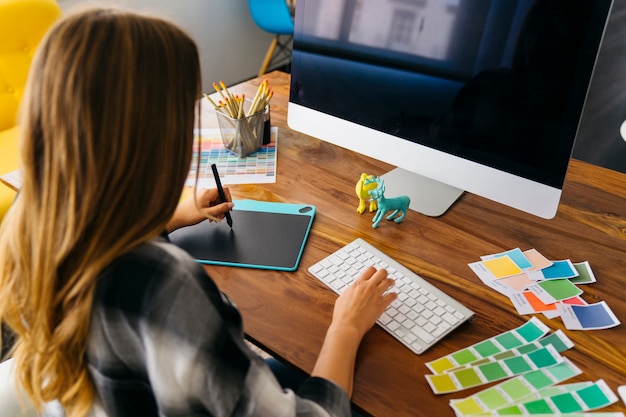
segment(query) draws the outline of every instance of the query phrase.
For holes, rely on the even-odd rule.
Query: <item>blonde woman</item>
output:
[[[110,416],[245,416],[348,415],[355,357],[361,338],[396,295],[383,295],[393,283],[384,270],[369,269],[338,300],[313,376],[304,381],[298,392],[283,389],[266,363],[245,345],[239,312],[190,256],[170,243],[165,232],[212,216],[222,218],[233,204],[220,201],[214,189],[201,193],[198,204],[188,201],[176,208],[191,160],[195,108],[201,95],[199,61],[195,44],[185,33],[164,20],[117,10],[94,9],[66,16],[51,29],[35,56],[23,105],[21,155],[24,187],[0,228],[0,319],[17,335],[13,355],[17,382],[44,416],[50,402],[62,406],[68,417],[84,417],[95,407]]]

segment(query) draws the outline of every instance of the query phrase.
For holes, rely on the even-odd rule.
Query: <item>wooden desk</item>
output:
[[[245,331],[249,339],[276,356],[308,372],[312,370],[331,316],[335,295],[306,271],[309,266],[357,237],[362,237],[478,313],[475,321],[461,327],[423,355],[416,356],[377,326],[366,335],[358,355],[353,402],[375,416],[454,416],[448,400],[467,396],[478,389],[440,396],[433,394],[424,377],[428,371],[424,363],[520,325],[530,318],[519,316],[508,299],[482,284],[467,265],[483,255],[519,247],[525,249],[535,248],[551,259],[589,261],[599,282],[585,287],[584,298],[590,303],[605,300],[623,324],[613,329],[590,331],[568,331],[559,319],[538,318],[554,330],[561,329],[575,342],[575,348],[563,353],[584,371],[578,381],[604,379],[615,392],[618,386],[626,383],[626,232],[626,176],[577,161],[572,162],[558,215],[554,220],[543,220],[466,193],[442,218],[429,218],[411,211],[401,224],[382,223],[377,230],[371,227],[372,214],[358,215],[354,187],[361,173],[380,175],[394,167],[287,129],[286,119],[289,85],[288,75],[276,72],[265,75],[275,92],[271,105],[271,123],[279,128],[277,179],[275,184],[230,186],[233,198],[314,204],[318,210],[299,269],[294,273],[211,266],[205,267],[216,282],[237,304],[243,315]],[[255,79],[229,89],[234,93],[254,94],[261,79]],[[626,411],[621,402],[602,411]]]

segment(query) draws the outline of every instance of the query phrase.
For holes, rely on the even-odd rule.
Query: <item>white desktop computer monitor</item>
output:
[[[599,48],[613,0],[298,0],[295,19],[288,124],[293,129],[391,164],[399,168],[384,175],[387,197],[409,195],[412,209],[432,216],[442,215],[464,190],[544,218],[552,218],[556,214],[567,169]]]

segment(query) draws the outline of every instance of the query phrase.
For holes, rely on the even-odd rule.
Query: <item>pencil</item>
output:
[[[223,202],[227,202],[226,198],[221,182],[217,168],[216,164],[214,162],[211,166],[214,177],[216,184],[219,196],[222,201]],[[233,224],[232,222],[232,218],[229,211],[226,211],[225,216],[228,224],[231,229]]]

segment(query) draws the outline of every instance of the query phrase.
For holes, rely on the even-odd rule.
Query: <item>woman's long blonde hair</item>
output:
[[[98,276],[115,258],[161,233],[175,210],[190,164],[193,140],[194,115],[201,89],[198,53],[194,42],[182,31],[164,20],[117,10],[93,9],[66,16],[54,26],[44,39],[33,61],[21,117],[21,162],[23,182],[19,195],[0,227],[0,317],[17,335],[17,343],[13,352],[18,380],[38,408],[46,401],[60,400],[69,417],[86,416],[95,396],[86,361],[93,291]]]

